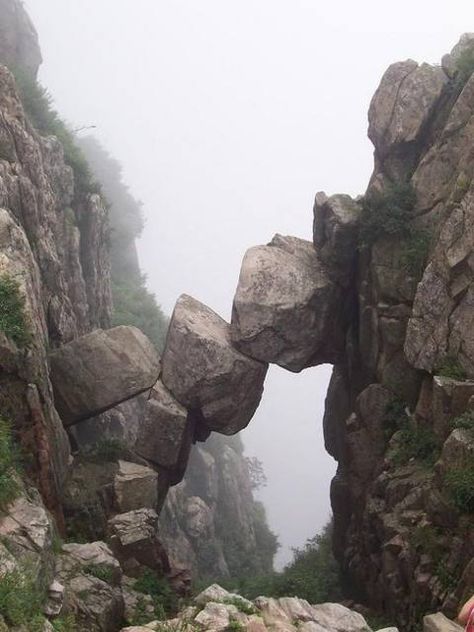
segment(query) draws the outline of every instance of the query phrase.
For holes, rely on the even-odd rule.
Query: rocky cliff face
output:
[[[1,284],[16,283],[24,300],[25,327],[31,336],[28,345],[16,344],[1,333],[0,376],[0,408],[3,416],[11,420],[24,448],[32,457],[32,470],[50,509],[58,510],[58,493],[67,469],[69,446],[62,424],[54,407],[47,355],[48,349],[69,341],[95,327],[108,324],[111,308],[107,246],[104,238],[107,226],[107,214],[98,195],[75,195],[72,169],[64,161],[63,148],[56,138],[40,136],[26,118],[14,79],[5,66],[0,71],[0,266]]]
[[[353,311],[345,335],[345,356],[336,363],[326,401],[325,428],[327,448],[340,464],[331,492],[336,532],[335,550],[346,572],[370,602],[383,604],[407,630],[425,610],[442,606],[451,615],[459,600],[473,589],[474,535],[471,524],[473,506],[463,494],[472,483],[472,402],[473,374],[472,325],[473,243],[470,226],[474,216],[473,177],[474,88],[472,36],[464,36],[451,55],[445,57],[440,68],[408,61],[392,65],[383,77],[369,110],[369,135],[375,146],[375,168],[365,198],[359,201],[359,251],[354,254],[352,279]],[[319,247],[324,234],[329,256],[337,254],[336,242],[346,225],[333,199],[317,197],[315,207],[315,243]]]
[[[252,483],[247,463],[243,453],[243,446],[237,436],[228,438],[213,434],[207,442],[193,448],[183,482],[170,489],[160,517],[160,532],[162,540],[174,564],[191,569],[195,578],[243,577],[264,575],[272,571],[274,555],[277,549],[277,542],[267,525],[263,506],[255,502],[252,491]]]

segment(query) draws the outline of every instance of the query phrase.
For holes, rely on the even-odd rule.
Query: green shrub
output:
[[[0,510],[4,509],[16,498],[19,493],[20,489],[17,477],[17,453],[13,444],[10,424],[0,418]]]
[[[236,620],[231,620],[228,625],[226,629],[230,632],[243,632],[245,629],[243,625],[239,622]]]
[[[168,320],[157,303],[154,295],[145,287],[146,277],[142,276],[132,281],[128,280],[114,281],[112,287],[114,310],[112,321],[113,325],[132,325],[142,330],[154,344],[159,352],[163,352],[168,325]]]
[[[74,614],[69,614],[67,615],[63,615],[55,619],[51,622],[55,632],[76,632],[77,628],[76,620]]]
[[[432,466],[438,458],[440,446],[439,441],[432,429],[424,426],[416,426],[407,420],[398,433],[396,446],[392,456],[393,462],[397,465],[406,465],[412,458],[427,466]]]
[[[442,589],[448,592],[453,591],[456,587],[459,580],[459,576],[454,572],[448,569],[445,563],[440,560],[437,565],[435,570],[435,574],[440,583]]]
[[[422,230],[412,229],[409,235],[406,239],[402,247],[401,256],[401,262],[403,267],[409,275],[418,279],[422,277],[429,251],[431,240],[429,233]]]
[[[414,549],[419,550],[423,553],[428,555],[435,563],[439,563],[446,550],[442,538],[442,532],[440,528],[428,524],[417,526],[414,530],[410,532],[409,539],[409,543]]]
[[[124,442],[118,439],[111,438],[109,439],[104,439],[100,441],[94,446],[88,449],[85,453],[85,455],[88,459],[99,462],[115,462],[124,457],[127,452],[127,448]]]
[[[272,573],[262,576],[250,575],[236,579],[227,580],[221,583],[232,591],[237,587],[239,593],[249,599],[253,599],[260,595],[272,597],[281,597],[291,595],[297,595],[313,603],[318,603],[330,601],[339,601],[342,597],[342,591],[338,566],[332,552],[332,523],[329,523],[321,533],[308,540],[303,548],[294,550],[294,560],[280,573]]]
[[[152,569],[147,569],[142,574],[134,583],[134,589],[139,592],[149,595],[153,598],[155,610],[156,619],[166,619],[168,616],[176,613],[178,608],[178,601],[177,597],[166,578],[160,577]]]
[[[13,67],[12,71],[15,77],[23,107],[31,123],[41,135],[55,135],[63,146],[65,162],[72,168],[74,175],[76,196],[93,193],[100,193],[100,186],[93,178],[86,159],[82,151],[78,146],[73,133],[53,108],[53,99],[46,89],[30,76],[19,69]]]
[[[452,429],[461,429],[474,430],[474,410],[468,410],[461,415],[455,418],[451,421],[451,425]]]
[[[443,359],[437,367],[436,366],[435,373],[436,375],[461,381],[467,379],[467,375],[466,372],[456,357],[452,355],[446,355]]]
[[[454,468],[446,472],[445,477],[445,488],[451,500],[457,509],[462,513],[474,513],[474,465],[462,468]]]
[[[3,575],[0,582],[0,616],[2,616],[7,624],[14,626],[26,626],[29,632],[42,632],[44,624],[44,617],[41,615],[45,594],[38,585],[37,581],[33,579],[32,575],[25,571],[15,571]]]
[[[401,398],[395,397],[390,400],[385,409],[383,420],[384,433],[386,440],[389,440],[400,427],[407,422],[406,404]]]
[[[252,605],[247,604],[243,599],[238,596],[224,598],[222,602],[227,605],[233,605],[241,612],[248,615],[252,615],[257,613],[256,608]]]
[[[27,346],[31,339],[30,333],[26,324],[24,309],[25,305],[25,300],[20,291],[19,284],[16,280],[5,274],[0,276],[0,330],[20,348]]]
[[[387,186],[383,192],[375,191],[365,197],[363,201],[359,234],[359,242],[361,247],[370,247],[383,236],[398,236],[404,238],[410,236],[410,223],[414,206],[416,202],[416,195],[410,183],[395,183]]]
[[[101,564],[93,565],[95,564],[91,564],[83,568],[85,573],[94,577],[106,583],[112,583],[114,575],[113,570],[109,567],[105,565]]]

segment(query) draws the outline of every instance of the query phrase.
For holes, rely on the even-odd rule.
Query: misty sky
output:
[[[444,2],[401,0],[395,3],[365,0],[321,2],[314,0],[29,0],[25,3],[38,29],[44,57],[41,80],[51,91],[61,114],[75,126],[96,125],[94,133],[122,164],[133,193],[144,202],[147,224],[140,246],[140,260],[151,288],[168,314],[182,291],[192,294],[228,319],[241,261],[247,247],[269,241],[275,232],[311,238],[313,197],[316,191],[363,193],[372,167],[372,148],[366,137],[368,103],[387,65],[407,58],[438,63],[464,31],[474,30],[474,4],[472,0]],[[328,485],[336,464],[324,452],[321,428],[324,396],[330,372],[329,367],[320,367],[295,376],[275,367],[269,373],[263,403],[244,438],[248,451],[263,460],[270,484],[260,493],[267,506],[272,527],[278,532],[283,546],[278,562],[289,559],[289,547],[300,545],[322,527],[329,515]]]

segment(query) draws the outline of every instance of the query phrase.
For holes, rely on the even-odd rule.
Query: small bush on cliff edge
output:
[[[375,191],[366,196],[363,201],[359,237],[361,247],[368,247],[372,245],[383,236],[393,236],[408,237],[410,233],[410,221],[412,217],[412,213],[416,200],[416,195],[410,183],[393,183],[388,185],[383,192]]]
[[[462,513],[474,514],[474,466],[472,465],[462,468],[454,468],[448,471],[445,476],[445,487],[448,495],[458,510]]]
[[[19,484],[16,476],[17,455],[13,443],[10,424],[4,420],[0,418],[0,510],[3,510],[15,499],[19,492]]]
[[[27,327],[24,313],[25,299],[20,292],[19,284],[16,280],[5,274],[0,275],[0,330],[19,347],[25,347],[30,340],[30,334]]]
[[[434,374],[443,377],[450,378],[455,380],[462,381],[467,379],[467,374],[457,358],[452,355],[446,355],[436,368]]]

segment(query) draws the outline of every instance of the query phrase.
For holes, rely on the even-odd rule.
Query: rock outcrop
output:
[[[151,388],[157,381],[160,369],[160,362],[153,345],[141,331],[133,327],[120,326],[106,331],[98,329],[71,342],[50,353],[51,379],[53,384],[56,407],[65,425],[71,425],[88,418],[93,417]]]

